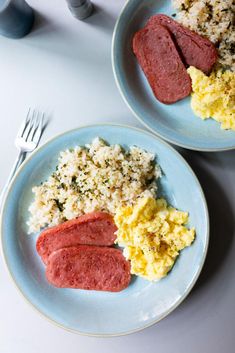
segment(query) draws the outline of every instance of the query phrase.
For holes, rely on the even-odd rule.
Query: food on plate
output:
[[[191,245],[195,238],[195,228],[189,229],[184,225],[188,222],[188,213],[179,211],[172,207],[167,205],[166,199],[155,199],[151,197],[146,197],[138,200],[134,206],[130,206],[122,207],[118,209],[114,219],[118,228],[117,235],[117,241],[119,245],[124,247],[124,255],[131,263],[131,273],[143,277],[148,280],[152,281],[160,279],[165,276],[171,269],[181,250]]]
[[[46,266],[46,277],[49,283],[59,288],[71,288],[117,292],[126,288],[130,284],[131,273],[151,281],[159,279],[168,274],[181,250],[192,243],[195,237],[195,230],[186,228],[188,213],[178,211],[172,207],[168,206],[164,199],[156,199],[157,186],[156,182],[161,175],[161,171],[155,160],[155,155],[147,152],[135,146],[125,150],[118,145],[108,145],[99,138],[95,138],[92,143],[83,147],[77,146],[72,149],[61,152],[58,165],[54,173],[48,179],[39,186],[33,188],[36,197],[30,207],[31,217],[28,223],[31,232],[37,231],[42,227],[49,225],[39,236],[36,243],[37,252]],[[114,243],[124,248],[123,251],[114,247]],[[161,33],[168,30],[159,25]]]
[[[235,72],[235,34],[235,24],[234,20],[235,6],[235,2],[231,0],[173,0],[173,4],[178,9],[177,19],[185,26],[208,38],[217,47],[218,55],[217,62],[211,74],[207,76],[201,71],[208,72],[199,67],[192,62],[190,68],[187,70],[192,80],[191,106],[195,114],[203,119],[212,118],[221,123],[221,128],[235,130]]]
[[[115,241],[117,228],[112,218],[119,206],[134,205],[138,198],[150,196],[155,198],[157,189],[156,181],[161,175],[160,167],[154,161],[155,156],[135,146],[127,150],[122,149],[119,145],[108,146],[102,139],[96,137],[91,144],[84,147],[77,146],[72,149],[61,152],[58,165],[54,173],[42,184],[33,188],[35,195],[34,200],[30,207],[31,216],[28,223],[30,232],[35,232],[46,226],[52,226],[41,233],[38,238],[36,246],[38,252],[46,266],[46,275],[49,282],[57,287],[63,287],[111,291],[119,291],[127,287],[130,281],[130,264],[123,256],[122,251],[111,247]]]
[[[178,23],[166,15],[160,14],[151,17],[144,28],[135,33],[132,44],[134,53],[140,65],[146,76],[156,98],[161,102],[167,104],[174,103],[191,94],[191,80],[187,73],[185,65],[187,66],[192,65],[206,73],[209,73],[217,60],[217,52],[215,46],[208,39],[203,37]]]
[[[234,19],[235,9],[235,0],[172,0],[178,13],[171,16],[177,16],[178,22],[164,14],[157,14],[149,18],[144,28],[135,33],[132,44],[134,53],[149,83],[156,98],[161,102],[167,104],[174,103],[190,94],[192,95],[191,104],[193,111],[203,119],[212,118],[220,122],[223,129],[234,129],[234,98],[235,44],[235,23]],[[185,70],[190,74],[190,78],[185,74]]]
[[[235,8],[235,4],[234,0],[173,0],[173,4],[177,10],[177,19],[185,26],[206,37],[215,44],[218,49],[219,58],[218,59],[219,64],[225,68],[229,68],[233,71],[235,71],[235,23],[234,18]]]
[[[145,27],[135,34],[133,40],[133,50],[141,67],[145,74],[156,98],[163,103],[170,104],[182,99],[189,95],[191,92],[191,81],[189,76],[177,50],[170,33],[165,27],[155,24],[157,25]]]
[[[48,281],[53,285],[60,288],[73,288],[93,290],[117,292],[123,290],[129,285],[131,277],[130,272],[130,264],[124,257],[121,251],[114,248],[81,245],[75,247],[63,248],[52,253],[49,258],[46,270],[46,276]]]
[[[192,85],[193,89],[191,103],[192,108],[196,115],[204,119],[210,118],[211,117],[221,123],[221,128],[226,129],[231,129],[235,130],[235,73],[228,70],[224,72],[221,70],[214,72],[208,77],[200,71],[191,66],[188,70],[192,80]]]
[[[204,37],[198,34],[183,26],[168,16],[162,14],[158,14],[151,17],[147,23],[147,27],[157,28],[155,26],[161,25],[167,28],[173,36],[183,60],[186,65],[195,67],[206,73],[210,72],[217,59],[217,51],[215,47],[211,41]]]
[[[160,174],[160,170],[154,161],[154,155],[134,146],[127,150],[122,149],[119,145],[115,145],[109,146],[102,140],[96,137],[91,144],[84,147],[77,146],[72,149],[68,149],[60,153],[58,165],[56,169],[49,178],[40,185],[33,187],[34,199],[29,208],[31,215],[28,222],[29,232],[33,233],[38,231],[45,226],[53,226],[77,217],[83,214],[95,211],[102,211],[114,214],[117,207],[135,203],[138,198],[145,195],[150,195],[155,196],[157,188],[156,181]]]
[[[49,255],[56,250],[67,247],[81,245],[86,245],[109,246],[113,245],[116,238],[115,233],[117,229],[112,216],[103,212],[93,212],[65,222],[54,227],[48,228],[41,233],[37,240],[36,247],[38,253],[41,257],[44,263],[47,264]]]

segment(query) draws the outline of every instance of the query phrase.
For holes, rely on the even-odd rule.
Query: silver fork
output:
[[[15,145],[19,151],[18,156],[12,168],[6,183],[4,187],[0,197],[0,201],[3,201],[3,199],[10,183],[16,171],[23,161],[27,153],[32,152],[37,146],[40,140],[43,131],[44,123],[44,114],[34,110],[29,109],[28,113],[25,120],[22,123],[16,137],[15,141]]]

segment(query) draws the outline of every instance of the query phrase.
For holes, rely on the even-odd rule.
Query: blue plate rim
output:
[[[116,58],[116,46],[118,33],[121,22],[126,10],[135,0],[127,0],[122,9],[119,15],[115,24],[112,38],[111,47],[111,61],[114,78],[118,89],[120,93],[122,98],[129,109],[132,113],[141,123],[145,127],[155,135],[156,135],[162,139],[177,146],[182,147],[189,150],[205,152],[220,152],[227,151],[235,149],[235,144],[228,147],[213,147],[209,148],[199,147],[193,146],[189,144],[185,144],[170,138],[152,128],[145,122],[142,119],[129,102],[127,95],[124,92],[121,86],[121,82],[118,77],[118,70]]]
[[[198,279],[204,265],[209,245],[210,227],[209,215],[207,203],[203,190],[197,177],[193,170],[187,162],[181,155],[181,154],[166,142],[154,134],[148,131],[128,125],[122,124],[104,123],[84,125],[77,128],[71,129],[56,135],[54,137],[50,138],[42,145],[35,150],[31,154],[21,165],[16,172],[10,184],[2,205],[0,212],[0,243],[1,253],[5,267],[9,276],[20,294],[29,305],[46,320],[55,325],[69,332],[83,336],[96,337],[101,337],[105,338],[110,337],[117,337],[132,334],[141,331],[158,323],[176,309],[185,299],[190,293]],[[201,196],[203,201],[205,212],[206,224],[205,237],[206,241],[204,249],[203,257],[192,282],[185,292],[175,304],[158,319],[151,322],[136,329],[126,331],[115,334],[116,333],[87,333],[64,326],[45,314],[28,299],[26,294],[21,290],[20,286],[9,267],[7,257],[4,251],[3,240],[4,237],[3,232],[3,220],[6,207],[12,190],[21,170],[25,168],[31,159],[40,151],[47,148],[48,145],[52,143],[57,139],[61,137],[86,128],[92,128],[97,126],[118,127],[127,128],[146,135],[156,140],[167,147],[173,153],[178,157],[189,171],[197,184]]]

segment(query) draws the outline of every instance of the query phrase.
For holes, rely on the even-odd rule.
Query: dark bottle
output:
[[[33,25],[34,21],[34,13],[31,7],[23,0],[0,0],[0,34],[1,34],[7,37],[14,38],[19,38],[23,37],[29,33]]]

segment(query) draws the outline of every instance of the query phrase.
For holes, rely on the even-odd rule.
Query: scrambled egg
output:
[[[212,72],[209,77],[199,70],[193,67],[189,67],[187,70],[192,80],[192,90],[193,88],[191,104],[194,113],[203,119],[206,119],[211,117],[221,123],[221,129],[231,129],[235,130],[235,73],[228,70],[224,72],[220,70],[216,72]]]
[[[118,209],[114,219],[118,228],[117,235],[117,243],[124,248],[124,255],[131,263],[131,273],[143,277],[148,280],[152,281],[160,279],[168,274],[179,254],[179,251],[188,246],[192,243],[195,237],[195,229],[187,229],[184,225],[188,220],[188,213],[177,211],[175,208],[168,206],[166,200],[162,199],[155,199],[151,197],[146,197],[138,200],[137,205],[123,207]]]

